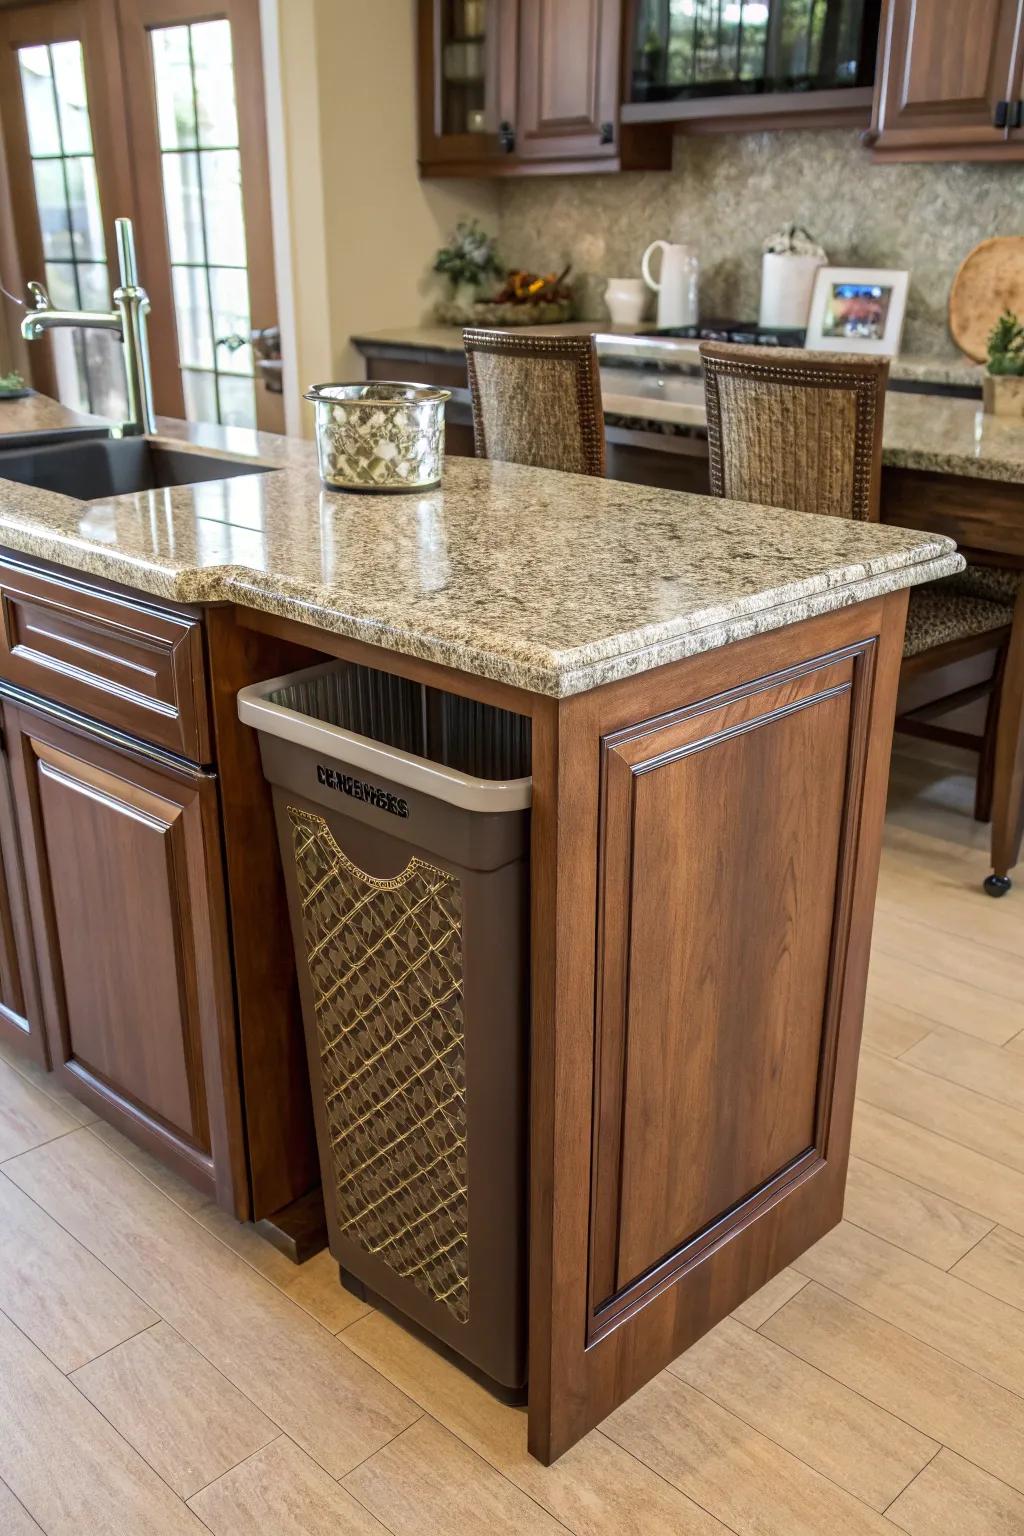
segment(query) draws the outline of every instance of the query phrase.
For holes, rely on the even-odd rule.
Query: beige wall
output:
[[[353,333],[422,322],[438,289],[430,270],[435,250],[460,218],[475,215],[497,227],[497,192],[490,183],[422,181],[417,177],[415,0],[264,0],[264,24],[275,215],[275,239],[284,335],[294,335],[295,370],[285,389],[291,396],[312,381],[362,377],[362,362],[348,343]],[[294,402],[289,399],[289,424],[295,430]]]

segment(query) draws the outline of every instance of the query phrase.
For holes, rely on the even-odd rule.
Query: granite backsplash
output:
[[[955,354],[945,321],[949,288],[959,262],[982,238],[1022,232],[1022,166],[955,163],[878,165],[872,162],[855,130],[797,130],[675,138],[673,170],[605,176],[543,177],[504,181],[499,192],[501,254],[512,264],[547,271],[572,261],[579,316],[586,319],[604,318],[603,287],[606,277],[638,275],[642,251],[655,238],[684,240],[696,246],[701,262],[701,310],[706,315],[757,318],[762,240],[789,219],[805,226],[821,242],[833,263],[909,268],[912,273],[902,351],[928,355]]]

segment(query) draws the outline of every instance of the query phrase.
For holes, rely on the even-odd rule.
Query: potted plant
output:
[[[496,252],[494,238],[485,234],[477,219],[459,223],[446,245],[438,251],[434,265],[434,271],[446,277],[450,285],[450,305],[465,311],[482,296],[481,290],[491,291],[493,280],[502,274],[503,268]]]
[[[983,402],[985,411],[997,415],[1024,417],[1024,326],[1015,314],[1008,310],[1002,314],[989,335],[987,347],[987,370],[983,387]]]

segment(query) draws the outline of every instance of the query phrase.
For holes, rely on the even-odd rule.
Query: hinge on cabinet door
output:
[[[1022,123],[1022,116],[1024,116],[1024,103],[1019,99],[1011,104],[1009,114],[1008,125],[1010,129],[1016,129],[1020,127]]]
[[[1000,100],[995,104],[993,124],[997,128],[1005,128],[1008,126],[1010,103],[1006,100]]]
[[[515,131],[513,125],[507,121],[502,121],[499,126],[499,142],[501,150],[508,155],[515,152]]]
[[[600,126],[600,142],[603,146],[614,142],[614,124],[610,121],[605,121]]]

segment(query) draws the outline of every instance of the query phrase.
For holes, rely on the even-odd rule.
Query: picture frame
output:
[[[826,266],[818,269],[812,295],[805,345],[809,350],[845,352],[864,355],[896,356],[899,351],[905,315],[910,273],[905,270]]]

